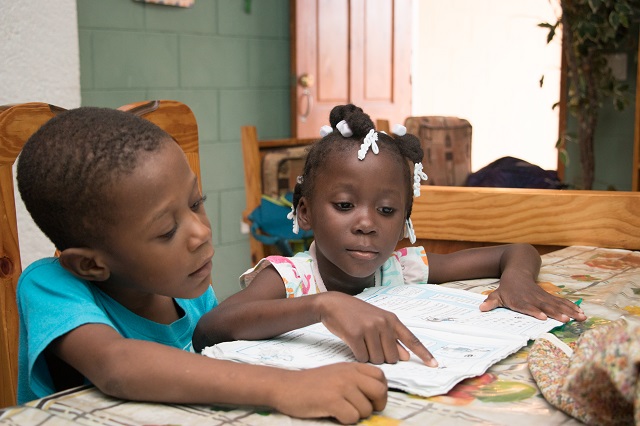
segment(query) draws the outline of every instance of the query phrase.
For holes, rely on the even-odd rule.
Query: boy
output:
[[[204,197],[180,147],[161,128],[132,114],[110,109],[84,107],[62,113],[48,122],[26,142],[17,166],[18,189],[32,218],[61,252],[59,258],[42,259],[29,266],[20,277],[17,296],[20,321],[19,374],[18,399],[20,403],[89,382],[108,395],[126,399],[179,403],[223,403],[268,406],[295,417],[334,417],[341,422],[351,423],[385,407],[387,387],[383,373],[375,367],[357,363],[336,365],[314,370],[293,371],[214,360],[192,353],[191,336],[200,316],[218,304],[210,285],[211,261],[214,251],[210,225],[203,207]],[[312,388],[315,398],[294,398]]]

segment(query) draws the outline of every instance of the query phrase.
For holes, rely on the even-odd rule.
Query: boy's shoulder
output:
[[[26,267],[22,273],[21,277],[41,268],[55,268],[59,267],[62,268],[57,257],[45,257],[47,258],[42,258],[35,261],[30,264]]]
[[[86,288],[87,282],[76,277],[62,266],[57,257],[41,258],[28,265],[19,277],[17,288],[18,295],[23,295],[27,292],[31,292],[38,288],[51,288],[63,284],[67,288],[68,286]]]
[[[59,274],[65,275],[72,275],[62,267],[57,257],[47,257],[35,261],[27,266],[21,274],[18,282],[29,280],[41,275],[45,275],[51,278]]]

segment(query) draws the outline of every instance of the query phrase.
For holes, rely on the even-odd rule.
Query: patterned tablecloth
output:
[[[463,381],[445,395],[427,398],[418,397],[390,390],[387,406],[384,410],[359,423],[372,426],[400,425],[515,425],[572,425],[580,422],[550,405],[541,394],[528,368],[527,357],[532,342],[528,346],[495,365],[481,376]],[[314,421],[293,419],[281,414],[248,408],[241,409],[216,406],[195,406],[141,403],[118,400],[106,396],[94,388],[88,387],[60,393],[17,407],[0,410],[0,425],[55,425],[68,423],[91,425],[257,425],[336,424],[330,420]],[[559,294],[574,301],[583,299],[582,306],[589,319],[583,323],[571,322],[553,333],[565,342],[575,341],[581,333],[625,316],[634,321],[633,316],[640,316],[640,252],[583,247],[569,247],[544,256],[539,282],[547,291]],[[448,283],[443,285],[485,294],[496,288],[496,281],[487,279]]]

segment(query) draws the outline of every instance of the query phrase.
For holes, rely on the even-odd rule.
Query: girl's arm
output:
[[[103,324],[85,324],[69,332],[52,343],[50,347],[53,354],[88,378],[102,393],[123,399],[172,403],[226,404],[270,407],[290,416],[307,418],[320,417],[333,417],[342,423],[353,423],[385,407],[387,395],[387,383],[382,371],[373,366],[356,363],[345,363],[305,370],[296,371],[217,360],[153,342],[125,338],[112,328]],[[295,396],[309,395],[309,389],[313,389],[313,396],[299,398]]]
[[[433,366],[437,365],[431,354],[407,327],[402,324],[396,315],[376,307],[352,296],[338,292],[329,292],[287,299],[282,279],[273,266],[269,266],[261,271],[245,289],[231,296],[216,307],[201,317],[194,332],[193,339],[194,350],[198,352],[207,346],[225,341],[267,339],[292,330],[321,322],[334,334],[343,340],[351,349],[358,361],[379,364],[384,362],[392,363],[409,358],[409,352],[396,342],[401,342],[428,365]]]
[[[446,255],[436,254],[428,254],[429,268],[429,281],[437,284],[450,281],[492,277],[500,278],[500,284],[497,290],[491,293],[479,309],[486,311],[499,307],[504,307],[545,320],[548,316],[566,323],[571,318],[581,321],[587,319],[583,311],[576,305],[567,299],[549,294],[536,283],[541,263],[540,257],[536,249],[528,244],[506,244],[463,250]]]

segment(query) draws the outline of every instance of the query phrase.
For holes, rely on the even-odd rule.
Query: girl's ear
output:
[[[312,230],[312,225],[310,215],[309,203],[306,197],[301,197],[298,204],[296,211],[296,215],[299,227],[304,230]]]
[[[67,270],[80,279],[91,281],[104,281],[108,279],[110,275],[109,267],[103,262],[94,249],[84,248],[68,248],[61,252],[59,258],[60,264]]]
[[[407,220],[406,219],[403,223],[403,227],[402,228],[399,236],[398,241],[400,241],[403,239],[408,237],[407,222]]]

